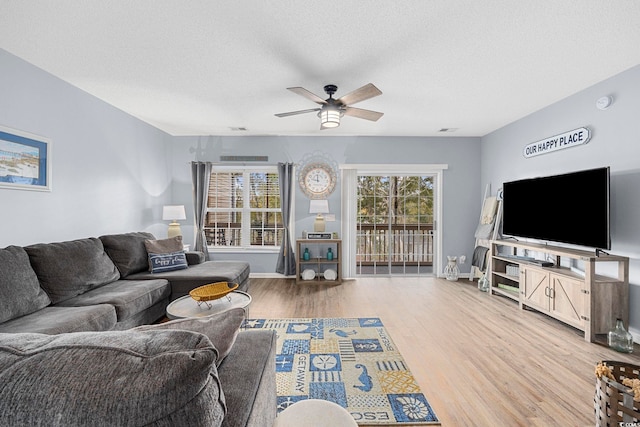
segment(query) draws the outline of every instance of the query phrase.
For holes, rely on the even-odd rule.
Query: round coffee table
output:
[[[215,300],[208,301],[208,304],[200,304],[188,295],[179,298],[169,304],[166,309],[168,319],[177,319],[191,317],[203,317],[208,316],[226,311],[232,308],[240,307],[246,310],[251,302],[251,297],[248,293],[241,291],[233,291],[222,297]]]
[[[357,423],[347,410],[341,406],[335,403],[318,399],[300,400],[288,407],[277,416],[274,427],[296,427],[300,426],[311,427],[357,427]]]

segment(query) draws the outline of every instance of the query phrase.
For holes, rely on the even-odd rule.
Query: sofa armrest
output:
[[[205,256],[203,252],[197,251],[187,251],[185,253],[188,265],[196,265],[205,262]]]
[[[276,371],[275,366],[277,337],[275,330],[259,329],[249,329],[238,333],[237,338],[229,354],[219,366],[218,371],[220,382],[223,386],[227,407],[227,415],[224,419],[221,427],[256,427],[273,426],[275,422],[277,403]]]

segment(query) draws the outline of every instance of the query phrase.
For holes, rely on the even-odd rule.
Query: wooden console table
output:
[[[333,284],[340,284],[342,280],[341,255],[342,257],[341,246],[342,241],[339,239],[298,239],[296,242],[296,270],[297,272],[296,283],[302,283],[319,282]],[[313,280],[303,280],[302,273],[308,269],[313,270],[315,274]],[[326,280],[325,273],[329,269],[336,273],[335,279]],[[333,254],[333,259],[327,260],[326,253],[330,247]],[[309,260],[304,260],[303,257],[305,249],[309,249],[310,255]]]
[[[519,302],[520,308],[534,309],[583,331],[585,340],[592,342],[606,340],[606,335],[615,325],[617,318],[621,318],[628,329],[629,322],[629,258],[586,251],[540,244],[501,240],[492,240],[490,247],[490,294],[505,296]],[[551,262],[552,266],[541,265],[541,261]]]

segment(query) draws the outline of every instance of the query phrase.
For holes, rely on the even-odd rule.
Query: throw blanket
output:
[[[481,218],[480,224],[488,224],[493,223],[495,217],[497,206],[497,199],[494,195],[484,200]]]
[[[489,239],[493,230],[495,222],[495,218],[498,204],[498,200],[495,196],[491,196],[484,200],[480,221],[476,230],[475,235],[476,239]]]
[[[472,258],[471,265],[477,267],[479,270],[484,271],[486,266],[486,257],[488,250],[488,248],[481,246],[477,246],[474,251]]]

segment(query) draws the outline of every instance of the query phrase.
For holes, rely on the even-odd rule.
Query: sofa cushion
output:
[[[145,232],[130,232],[130,233],[107,235],[98,237],[102,242],[107,253],[117,267],[120,273],[122,278],[124,278],[131,274],[143,271],[148,270],[148,255],[144,243],[146,240],[155,239],[153,234]]]
[[[0,323],[21,316],[32,313],[49,305],[51,301],[45,292],[41,288],[37,277],[30,264],[28,255],[22,247],[14,246],[10,246],[0,250]]]
[[[137,273],[128,277],[127,279],[139,279],[162,278],[167,279],[171,283],[172,293],[171,300],[175,300],[179,297],[186,295],[194,288],[210,283],[221,282],[237,283],[241,286],[236,290],[243,291],[247,291],[249,283],[250,263],[239,261],[207,261],[203,263],[195,265],[191,265],[186,269],[155,274],[148,272]]]
[[[157,253],[148,253],[149,263],[149,271],[152,273],[161,273],[171,271],[180,270],[188,268],[188,265],[185,254],[182,250],[178,252],[164,253],[155,254]]]
[[[117,316],[117,321],[121,322],[151,307],[157,303],[164,300],[168,301],[171,293],[171,289],[168,281],[161,279],[154,280],[119,280],[82,294],[59,303],[58,306],[90,306],[98,304],[109,304],[114,306]]]
[[[186,251],[185,254],[189,265],[195,265],[200,264],[206,261],[206,258],[204,253],[199,251]]]
[[[30,314],[16,318],[0,324],[0,333],[22,333],[29,332],[47,334],[57,334],[70,332],[93,331],[107,331],[112,329],[116,326],[117,322],[116,312],[113,306],[105,304],[82,307],[71,307],[49,306]]]
[[[182,240],[182,236],[180,235],[171,238],[155,240],[156,239],[150,239],[145,241],[145,246],[147,253],[163,254],[168,253],[183,251],[184,247]]]
[[[56,243],[44,243],[24,247],[29,256],[31,264],[38,277],[40,284],[54,304],[68,299],[92,289],[119,279],[120,275],[116,267],[104,250],[102,242],[97,238],[87,238],[78,240]]]
[[[204,334],[209,338],[218,352],[218,357],[216,363],[219,367],[220,364],[229,353],[236,340],[240,327],[246,316],[244,308],[234,308],[224,312],[200,318],[191,318],[179,319],[163,323],[151,325],[143,325],[134,329],[139,330],[176,329],[187,330]]]
[[[160,425],[219,426],[226,412],[224,397],[215,364],[216,356],[215,350],[207,337],[201,334],[178,330],[167,331],[160,330],[62,334],[54,336],[35,334],[0,334],[0,425],[118,426],[133,425]]]

